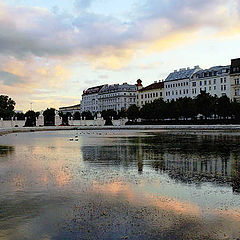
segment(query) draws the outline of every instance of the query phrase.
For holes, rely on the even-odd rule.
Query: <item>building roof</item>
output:
[[[202,70],[202,69],[194,73],[193,77],[200,78],[210,77],[220,75],[224,73],[229,73],[230,69],[230,65],[226,65],[228,66],[215,66],[208,69],[206,69]]]
[[[120,85],[118,84],[106,85],[103,87],[99,93],[100,94],[115,92],[132,91],[136,91],[137,89],[136,85],[132,85],[125,83],[124,83]]]
[[[138,92],[148,91],[156,89],[160,89],[164,88],[164,82],[156,82],[154,83],[149,85],[137,91],[140,91]]]
[[[72,109],[73,110],[80,109],[80,104],[76,104],[78,105],[74,105],[65,107],[60,107],[59,110],[71,110]]]
[[[185,79],[190,78],[196,71],[200,70],[199,66],[195,66],[195,67],[191,69],[189,68],[183,68],[178,71],[176,70],[168,75],[168,76],[165,81],[169,81]]]
[[[99,92],[102,88],[104,85],[99,85],[101,86],[92,87],[87,89],[83,91],[83,95],[95,94]]]

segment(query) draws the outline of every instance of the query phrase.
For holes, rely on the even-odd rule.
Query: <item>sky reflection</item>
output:
[[[100,137],[93,134],[84,135],[76,131],[12,134],[0,139],[0,145],[5,145],[4,149],[11,149],[10,153],[1,155],[0,172],[0,239],[88,239],[120,239],[128,235],[130,239],[160,239],[181,239],[183,235],[187,239],[237,239],[240,235],[240,197],[238,193],[239,187],[239,145],[240,141],[238,137],[227,137],[195,136],[177,136],[166,134],[144,134],[127,137],[123,135],[107,134]],[[68,140],[77,135],[78,141]]]

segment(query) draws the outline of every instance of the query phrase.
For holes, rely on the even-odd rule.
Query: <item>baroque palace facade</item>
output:
[[[81,112],[89,111],[93,114],[105,110],[112,109],[116,111],[127,110],[132,105],[136,105],[141,108],[145,103],[150,103],[159,98],[161,98],[165,101],[170,101],[185,97],[195,98],[202,90],[212,95],[220,97],[225,95],[233,101],[240,102],[240,58],[231,60],[231,65],[223,66],[215,66],[208,69],[202,69],[198,66],[191,68],[183,68],[176,70],[169,74],[165,80],[156,81],[144,88],[140,79],[137,80],[137,84],[133,85],[125,83],[121,84],[103,85],[89,88],[82,93]]]

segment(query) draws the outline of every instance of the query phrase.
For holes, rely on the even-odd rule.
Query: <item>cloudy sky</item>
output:
[[[7,94],[17,102],[16,109],[27,111],[32,105],[34,110],[40,110],[49,107],[59,107],[79,103],[83,89],[105,83],[121,83],[126,82],[134,84],[138,78],[142,78],[144,86],[154,81],[166,78],[169,73],[176,69],[198,65],[204,69],[216,65],[229,65],[231,58],[240,58],[240,0],[234,0],[78,0],[0,0],[0,94]]]

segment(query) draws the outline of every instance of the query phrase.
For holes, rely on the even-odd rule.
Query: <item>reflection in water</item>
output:
[[[9,153],[0,155],[0,239],[71,239],[196,239],[238,239],[240,235],[240,195],[232,192],[239,192],[240,170],[240,141],[239,137],[221,136],[197,136],[162,134],[142,134],[129,137],[117,135],[98,136],[89,134],[82,136],[76,131],[72,132],[64,131],[57,133],[27,133],[6,137],[7,144],[13,148]],[[70,137],[78,136],[78,141],[69,141]],[[5,161],[10,155],[14,151],[10,161]]]
[[[0,157],[5,157],[13,153],[15,149],[14,148],[13,146],[4,146],[0,145]]]
[[[160,170],[168,173],[170,177],[183,182],[191,182],[199,184],[199,182],[215,182],[221,184],[228,184],[232,183],[233,191],[239,191],[240,165],[240,153],[238,149],[235,148],[238,146],[239,139],[211,136],[190,136],[186,137],[167,135],[158,135],[153,137],[148,137],[126,138],[116,139],[112,145],[102,146],[83,146],[82,149],[84,161],[93,162],[94,164],[105,165],[119,165],[127,167],[134,166],[137,160],[137,164],[139,173],[143,171],[144,164],[145,166],[151,165],[155,170]],[[224,142],[228,140],[228,144]]]

